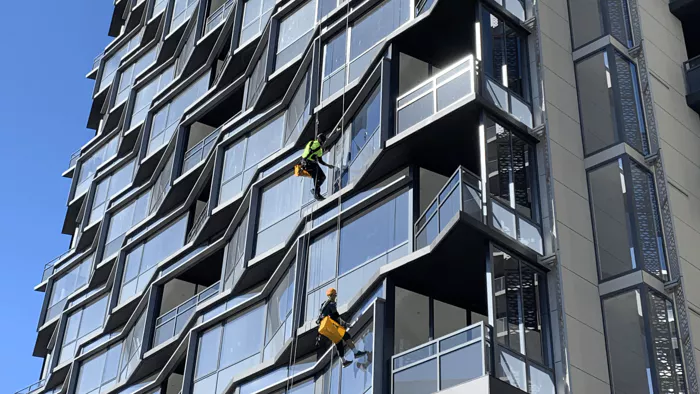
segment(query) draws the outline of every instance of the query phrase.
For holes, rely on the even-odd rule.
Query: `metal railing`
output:
[[[206,204],[202,211],[197,218],[192,227],[190,231],[187,235],[186,242],[187,243],[191,242],[193,238],[197,235],[202,228],[205,222],[205,220],[208,216],[208,210],[209,204]]]
[[[463,167],[459,167],[457,171],[454,173],[421,215],[416,222],[414,230],[416,249],[429,245],[445,227],[458,211],[463,211],[483,223],[482,194],[482,183],[479,177]]]
[[[391,366],[392,385],[391,393],[399,394],[410,391],[410,386],[416,384],[415,375],[420,374],[420,382],[430,393],[446,389],[476,378],[494,373],[494,350],[492,328],[487,324],[480,322],[431,341],[393,356]],[[434,389],[429,386],[434,383]],[[443,370],[443,366],[449,370]]]
[[[235,0],[229,0],[221,6],[208,17],[205,26],[205,34],[212,30],[224,21],[233,7]]]
[[[93,65],[91,70],[94,70],[98,68],[102,59],[104,55],[104,53],[100,53],[99,55],[95,57],[93,61]]]
[[[183,174],[196,166],[200,162],[206,158],[211,151],[215,144],[221,131],[221,127],[219,127],[198,143],[186,152],[184,157],[182,171]]]
[[[42,282],[46,281],[60,266],[60,264],[57,268],[56,264],[62,260],[66,257],[74,253],[75,253],[76,249],[74,248],[56,257],[49,262],[45,264],[42,277]]]
[[[397,98],[397,133],[400,133],[461,100],[475,93],[475,85],[474,60],[473,55],[469,55],[453,65]]]
[[[687,93],[690,94],[695,93],[700,91],[700,55],[684,62],[684,67],[686,75]]]
[[[179,334],[193,315],[197,305],[214,296],[219,293],[220,282],[218,282],[182,303],[156,319],[156,323],[153,348],[159,345]]]
[[[46,379],[43,379],[37,382],[36,382],[31,385],[24,388],[20,390],[15,392],[15,394],[29,394],[40,389],[44,387],[46,383]]]
[[[73,168],[77,163],[77,162],[81,155],[81,150],[79,149],[70,155],[69,166],[68,168]]]

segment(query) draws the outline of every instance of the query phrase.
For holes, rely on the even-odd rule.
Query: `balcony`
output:
[[[468,98],[475,93],[474,74],[474,62],[473,55],[470,55],[404,94],[397,99],[397,134],[402,132],[440,112]]]
[[[700,114],[700,55],[685,62],[684,67],[686,75],[687,92],[686,99],[687,104],[695,111]]]
[[[447,182],[416,222],[414,230],[416,250],[432,243],[453,217],[459,212],[463,212],[467,215],[517,241],[528,248],[541,255],[543,254],[543,245],[542,232],[539,225],[522,216],[515,210],[500,203],[494,198],[490,198],[487,204],[490,208],[488,214],[483,210],[484,202],[482,188],[482,183],[479,177],[461,166]]]
[[[215,145],[222,128],[218,128],[186,152],[184,157],[182,171],[183,174],[190,170],[207,157]]]
[[[44,387],[46,383],[46,379],[44,379],[34,383],[31,385],[20,390],[15,392],[15,394],[30,394],[35,392],[38,391]]]
[[[216,10],[207,18],[205,26],[205,35],[217,27],[225,21],[228,15],[235,4],[235,0],[229,0],[225,3]]]
[[[196,310],[196,306],[219,293],[220,282],[218,282],[196,295],[156,319],[156,323],[153,347],[156,347],[179,334],[187,324]]]
[[[54,273],[58,271],[61,267],[65,266],[66,261],[62,261],[68,256],[75,253],[76,251],[75,249],[71,249],[66,252],[58,256],[50,261],[51,262],[46,263],[44,268],[41,282],[45,281]]]

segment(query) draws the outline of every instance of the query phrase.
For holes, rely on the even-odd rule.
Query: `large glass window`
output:
[[[633,39],[631,30],[628,0],[582,0],[569,5],[570,11],[574,49],[579,48],[601,37],[605,34],[610,34],[620,42],[628,47],[633,47]]]
[[[111,216],[104,248],[103,251],[103,260],[114,255],[121,247],[123,243],[124,237],[127,231],[146,217],[148,210],[148,204],[151,194],[150,190],[142,194],[134,201]]]
[[[108,302],[108,295],[105,295],[96,301],[72,313],[67,319],[62,342],[59,360],[59,365],[67,361],[72,360],[75,355],[78,346],[83,338],[101,329],[105,321]]]
[[[143,342],[144,333],[146,321],[146,311],[144,311],[129,332],[124,340],[121,358],[119,362],[119,372],[118,381],[122,382],[126,381],[130,374],[133,372],[141,358],[141,353]]]
[[[81,163],[77,182],[78,182],[73,196],[80,196],[86,191],[87,191],[94,176],[99,166],[116,156],[120,140],[120,136],[118,133]]]
[[[265,306],[259,306],[205,332],[200,336],[196,358],[195,367],[193,394],[220,394],[228,385],[234,376],[258,364],[261,359],[260,354],[263,342],[265,313]]]
[[[534,147],[514,133],[487,117],[485,121],[487,152],[487,173],[490,194],[504,204],[514,209],[519,213],[529,218],[533,218],[533,197],[535,172],[534,159]]]
[[[119,298],[120,303],[141,292],[149,282],[161,261],[175,252],[184,245],[187,225],[187,216],[185,215],[166,228],[156,235],[137,247],[127,254]]]
[[[108,206],[110,199],[118,193],[126,188],[132,181],[135,174],[135,159],[128,163],[117,170],[113,174],[99,182],[96,186],[91,207],[91,211],[88,223],[92,224],[101,220]]]
[[[155,62],[158,51],[158,47],[156,46],[143,55],[135,62],[125,69],[120,75],[119,82],[115,104],[119,104],[128,98],[132,87],[136,79],[141,73]]]
[[[578,94],[583,134],[584,151],[587,156],[593,154],[616,143],[625,142],[637,150],[644,154],[648,153],[648,142],[645,127],[636,69],[635,65],[612,48],[608,48],[603,51],[586,58],[575,64],[578,84]]]
[[[602,300],[612,387],[615,392],[634,393],[682,393],[686,392],[680,346],[672,303],[664,297],[652,291],[643,288],[631,290]],[[647,338],[648,332],[652,338]],[[648,308],[644,305],[648,302]]]
[[[348,34],[344,31],[332,38],[324,45],[321,96],[322,101],[340,90],[347,84],[354,81],[363,75],[378,52],[384,39],[409,20],[412,11],[408,0],[386,0],[356,21],[351,23],[350,30],[350,39],[348,43]]]
[[[121,353],[122,342],[112,346],[108,350],[81,363],[78,373],[77,382],[75,392],[77,394],[94,394],[102,392],[106,392],[117,384],[118,365]]]
[[[635,269],[642,268],[664,280],[668,277],[658,205],[652,174],[626,156],[589,171],[588,176],[599,271],[601,279],[607,279]]]
[[[294,327],[292,320],[292,314],[294,303],[295,275],[295,264],[292,264],[285,276],[271,295],[267,305],[267,315],[265,333],[265,348],[263,354],[263,360],[273,360],[282,349],[284,344],[293,334]]]
[[[275,0],[247,0],[244,4],[243,19],[239,42],[239,46],[246,43],[261,32],[269,20],[275,5]]]
[[[319,305],[325,299],[325,290],[334,286],[338,291],[338,301],[340,305],[351,300],[382,266],[408,253],[409,210],[408,203],[408,192],[404,191],[355,216],[341,222],[339,230],[333,230],[313,239],[309,247],[309,259],[306,320],[315,320]]]
[[[112,82],[114,76],[120,64],[122,59],[134,49],[139,46],[143,35],[143,30],[141,30],[133,37],[105,61],[102,72],[99,88],[98,90],[101,91]]]
[[[284,145],[285,145],[294,141],[299,137],[303,128],[309,120],[311,114],[310,107],[310,83],[309,72],[307,71],[302,80],[290,104],[285,116],[285,126]]]
[[[301,207],[311,201],[313,197],[310,191],[312,187],[311,178],[288,176],[265,187],[262,191],[260,198],[256,241],[255,239],[254,255],[259,255],[285,242],[299,221]]]
[[[135,97],[133,108],[129,123],[129,127],[133,127],[145,120],[147,114],[153,99],[157,93],[161,91],[172,82],[174,78],[175,66],[173,65],[166,69],[160,74],[149,82],[138,91]]]
[[[268,52],[269,47],[266,45],[262,53],[258,59],[255,67],[253,70],[251,75],[247,81],[246,94],[246,109],[251,109],[255,104],[262,93],[263,85],[266,80],[266,68]]]
[[[279,34],[277,40],[277,52],[275,65],[275,69],[278,70],[301,54],[308,44],[312,34],[315,23],[315,16],[316,0],[310,0],[289,15],[280,21]]]
[[[252,179],[260,162],[282,147],[284,116],[280,115],[247,136],[242,138],[225,150],[221,184],[219,196],[219,203],[225,202],[234,197],[244,189]]]
[[[525,355],[529,358],[544,364],[548,361],[542,328],[543,324],[542,308],[546,308],[544,293],[545,286],[543,275],[526,263],[515,258],[504,251],[494,248],[492,257],[493,267],[496,322],[495,332],[496,342],[514,351]]]
[[[62,276],[54,281],[51,287],[51,292],[45,319],[45,321],[49,321],[62,312],[69,296],[79,289],[87,284],[90,278],[93,260],[93,256],[91,255]]]
[[[190,18],[196,7],[199,3],[199,0],[174,0],[173,10],[171,19],[170,30],[171,32],[175,30]]]
[[[235,229],[231,239],[227,245],[224,278],[224,289],[227,290],[233,287],[242,274],[243,268],[243,261],[245,253],[245,246],[248,218],[247,212],[242,220]]]
[[[482,68],[486,75],[526,100],[529,100],[528,78],[527,36],[494,15],[484,8],[482,12],[481,20],[482,32],[481,36],[483,57]]]
[[[154,114],[151,127],[148,148],[148,153],[152,153],[168,142],[175,131],[186,109],[196,102],[209,88],[210,73],[207,72],[195,81],[163,107]]]
[[[354,337],[354,341],[358,349],[369,353],[357,359],[352,359],[352,353],[348,352],[347,358],[354,361],[343,367],[336,356],[333,365],[320,377],[316,380],[316,393],[350,394],[371,392],[373,378],[372,374],[373,366],[372,354],[374,345],[374,331],[370,322],[366,327],[362,328],[360,334]],[[287,391],[291,393],[297,394],[297,391]],[[307,394],[306,390],[298,394]]]

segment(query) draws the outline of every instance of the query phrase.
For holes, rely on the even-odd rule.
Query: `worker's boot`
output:
[[[320,187],[318,188],[313,189],[314,198],[318,201],[320,201],[324,200],[324,198],[321,194],[320,189]]]
[[[353,362],[343,358],[342,365],[343,368],[350,366],[352,363]]]
[[[355,351],[354,354],[355,358],[359,358],[367,354],[367,351]]]

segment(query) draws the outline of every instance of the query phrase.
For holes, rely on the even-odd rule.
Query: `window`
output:
[[[285,342],[292,337],[294,328],[292,320],[292,313],[294,305],[295,273],[295,265],[293,263],[268,300],[267,309],[267,315],[265,333],[265,348],[263,354],[263,360],[273,360],[282,349]]]
[[[261,32],[272,14],[275,4],[275,0],[249,0],[244,3],[243,19],[239,42],[239,47],[246,43]]]
[[[277,51],[275,69],[278,70],[303,53],[309,42],[315,25],[315,10],[316,4],[315,0],[310,0],[280,22],[278,39],[277,40]]]
[[[487,153],[487,174],[490,194],[508,207],[515,209],[519,213],[529,218],[533,218],[533,200],[535,168],[529,164],[534,162],[534,147],[490,118],[485,118]]]
[[[76,353],[78,346],[82,339],[102,328],[105,321],[108,301],[108,295],[105,295],[96,301],[74,312],[67,318],[65,326],[59,360],[59,365],[67,361],[72,360]]]
[[[91,255],[73,268],[64,275],[54,281],[51,287],[51,292],[45,319],[43,320],[46,322],[59,315],[63,310],[69,296],[88,283],[91,273],[93,256]]]
[[[141,358],[141,353],[143,342],[144,333],[146,321],[146,311],[144,311],[129,332],[124,340],[121,358],[119,362],[119,372],[118,381],[122,382],[126,381],[130,374],[133,372]]]
[[[318,5],[317,20],[319,21],[328,14],[335,9],[336,9],[339,4],[344,2],[346,0],[318,0]]]
[[[647,154],[649,150],[644,121],[636,69],[635,65],[610,47],[602,51],[576,63],[576,73],[579,89],[578,94],[583,134],[584,151],[586,155],[590,155],[617,143],[625,142],[643,154]]]
[[[482,9],[482,37],[483,57],[482,68],[488,76],[524,99],[529,100],[528,80],[527,37],[485,9]],[[517,0],[506,0],[515,2]]]
[[[348,44],[348,35],[345,30],[332,38],[324,45],[321,95],[321,99],[325,100],[341,90],[346,84],[354,81],[363,75],[378,52],[384,39],[409,20],[412,11],[408,0],[387,0],[356,21],[351,23],[349,36],[352,38]]]
[[[158,51],[158,47],[156,46],[143,55],[135,62],[123,71],[120,76],[119,85],[115,102],[115,106],[119,104],[128,98],[134,82],[139,75],[156,61]]]
[[[92,224],[101,220],[108,206],[109,200],[119,192],[125,189],[132,182],[135,171],[135,160],[132,160],[108,177],[97,183],[94,193],[88,224]]]
[[[130,118],[129,127],[133,127],[145,120],[152,101],[156,94],[163,90],[167,86],[171,83],[174,78],[175,66],[173,65],[166,69],[137,92],[134,102],[132,113]]]
[[[672,303],[664,297],[650,290],[643,288],[629,291],[603,300],[603,309],[612,387],[615,392],[643,393],[681,393],[686,392],[683,367],[680,351],[680,346]],[[651,338],[647,337],[649,332]]]
[[[179,28],[182,24],[188,20],[194,11],[194,10],[199,3],[199,0],[174,0],[174,4],[173,9],[170,27],[170,32],[172,32]]]
[[[334,363],[316,382],[316,392],[345,394],[366,393],[371,392],[372,382],[372,365],[373,361],[371,355],[364,355],[360,359],[355,359],[347,367],[342,367],[337,358],[334,358]],[[360,334],[355,337],[354,341],[358,350],[366,351],[370,354],[373,352],[374,340],[374,335],[371,321],[366,327],[362,328]],[[296,386],[294,390],[289,391],[286,393],[303,394],[307,394],[307,391],[297,392]],[[353,353],[346,350],[346,357],[351,358]],[[301,385],[300,390],[304,390],[305,385]],[[401,391],[395,391],[398,392],[405,393]]]
[[[224,277],[224,289],[229,289],[233,287],[242,273],[243,267],[243,261],[245,253],[245,244],[248,219],[247,212],[236,228],[228,244],[227,243]]]
[[[622,44],[630,48],[634,45],[633,40],[630,23],[629,6],[626,0],[583,0],[570,5],[570,10],[573,41],[574,49],[579,48],[601,37],[605,34],[610,34]]]
[[[289,105],[285,119],[285,126],[284,145],[290,143],[298,138],[309,119],[311,114],[310,107],[310,83],[309,72],[307,71],[302,80],[296,92]]]
[[[246,109],[250,109],[254,106],[262,92],[263,85],[266,80],[266,65],[269,47],[266,45],[260,57],[257,61],[256,65],[251,75],[247,81],[246,94]]]
[[[104,163],[110,160],[117,155],[118,148],[120,140],[120,136],[119,133],[109,140],[100,148],[93,153],[81,163],[77,182],[78,182],[73,196],[80,196],[87,190],[98,168]]]
[[[380,147],[381,135],[379,131],[381,124],[381,90],[377,86],[354,117],[352,121],[346,128],[339,140],[330,152],[334,157],[335,166],[339,171],[335,170],[333,176],[327,177],[333,180],[334,192],[357,180],[362,174]]]
[[[176,61],[175,70],[176,77],[179,77],[183,72],[188,61],[190,57],[194,51],[196,43],[196,29],[192,29]]]
[[[193,394],[203,394],[222,393],[234,376],[260,363],[260,352],[262,348],[264,329],[265,310],[264,306],[259,306],[205,332],[200,336],[196,358]]]
[[[546,287],[543,274],[536,270],[526,263],[515,258],[504,251],[494,248],[492,258],[493,266],[496,319],[496,325],[495,330],[496,342],[510,349],[542,364],[546,364],[549,358],[546,352],[545,340],[542,329],[543,325],[542,310],[546,311],[546,299],[543,295]],[[521,342],[524,337],[525,343]]]
[[[148,153],[150,154],[167,143],[175,131],[186,109],[196,102],[209,88],[209,82],[210,72],[205,73],[154,114],[152,121],[148,146]]]
[[[599,273],[602,280],[608,279],[632,270],[642,268],[665,281],[668,277],[660,218],[653,177],[649,172],[640,165],[625,156],[588,172],[589,190],[592,209]]]
[[[219,204],[227,201],[234,197],[244,189],[252,179],[260,162],[282,147],[284,116],[280,115],[246,136],[242,138],[225,150],[221,184],[219,196]]]
[[[119,298],[120,303],[141,292],[149,282],[151,278],[158,268],[158,264],[178,250],[184,245],[187,223],[187,216],[185,215],[151,238],[131,251],[127,254]]]
[[[134,49],[139,46],[143,35],[143,30],[141,30],[125,44],[104,62],[99,88],[98,90],[101,91],[112,82],[114,76],[120,64],[122,59]]]
[[[77,379],[77,385],[75,391],[76,394],[93,394],[101,392],[106,392],[117,384],[118,365],[122,347],[122,342],[112,346],[108,350],[81,363]]]
[[[136,224],[142,221],[146,216],[148,208],[148,204],[151,194],[150,190],[141,195],[134,201],[111,216],[104,248],[103,253],[103,260],[112,256],[120,249],[123,243],[126,232]]]
[[[309,259],[306,321],[316,319],[319,306],[325,297],[325,291],[330,287],[338,288],[338,305],[350,301],[382,266],[408,253],[409,211],[407,190],[391,197],[369,209],[353,217],[340,222],[340,230],[332,230],[314,239],[309,246]]]
[[[300,211],[302,206],[310,202],[314,198],[309,190],[313,187],[310,178],[287,176],[263,188],[260,198],[256,240],[255,239],[254,255],[259,255],[285,242],[289,237],[300,220]]]

